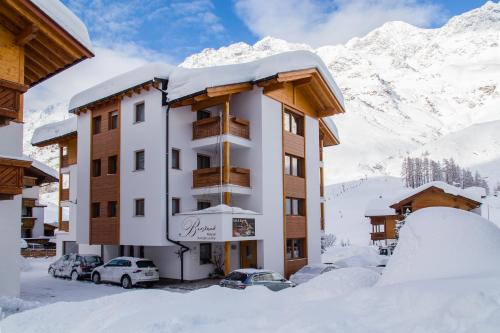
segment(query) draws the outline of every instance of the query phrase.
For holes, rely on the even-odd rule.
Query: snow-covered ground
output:
[[[400,243],[381,278],[374,272],[365,268],[353,267],[334,270],[299,286],[276,293],[262,287],[254,287],[243,290],[233,290],[215,286],[185,294],[171,293],[160,290],[137,290],[80,302],[59,302],[10,316],[0,322],[0,332],[143,332],[291,332],[427,332],[454,333],[467,332],[496,333],[500,324],[500,267],[497,259],[500,255],[500,229],[490,222],[472,213],[448,208],[430,208],[415,212],[402,229]],[[357,249],[343,250],[339,249],[331,252],[337,258],[343,257],[343,252],[355,253]]]

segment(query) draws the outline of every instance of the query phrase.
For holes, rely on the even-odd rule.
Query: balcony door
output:
[[[199,154],[197,154],[197,169],[201,169],[210,168],[211,164],[210,156]]]
[[[251,241],[241,241],[240,244],[240,268],[257,268],[257,241],[253,240]]]

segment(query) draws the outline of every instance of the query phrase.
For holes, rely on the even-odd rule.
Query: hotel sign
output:
[[[215,224],[202,223],[199,217],[195,216],[189,216],[185,218],[184,217],[182,230],[179,234],[180,237],[189,239],[193,240],[208,241],[215,241],[217,235],[216,230],[217,228]]]
[[[233,218],[232,221],[232,236],[235,237],[251,237],[255,236],[255,219],[253,218]]]

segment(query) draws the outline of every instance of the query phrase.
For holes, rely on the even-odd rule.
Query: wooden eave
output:
[[[0,7],[0,24],[16,36],[16,41],[17,45],[24,47],[25,64],[24,69],[24,83],[31,87],[85,59],[93,57],[95,55],[29,0],[2,0]]]
[[[440,188],[434,186],[430,186],[432,187],[427,188],[408,197],[390,206],[390,207],[394,209],[398,209],[407,204],[412,202],[415,198],[427,192],[435,192],[433,191],[439,192],[444,195],[459,199],[464,201],[472,205],[477,207],[481,205],[481,203],[476,201],[459,195],[455,195],[447,193],[443,190]]]
[[[327,125],[326,125],[322,119],[320,119],[319,122],[319,127],[323,140],[323,146],[326,147],[332,146],[340,144],[339,140],[336,137],[330,130]]]
[[[275,75],[254,81],[237,83],[219,86],[211,87],[168,102],[171,108],[175,108],[192,105],[192,111],[200,110],[200,104],[204,102],[207,107],[213,106],[219,104],[222,96],[227,96],[226,98],[233,94],[251,90],[255,85],[259,87],[263,88],[263,93],[274,99],[279,99],[279,92],[287,89],[296,91],[307,99],[312,105],[315,111],[315,115],[319,118],[345,112],[344,108],[319,72],[316,68],[278,73]],[[330,146],[339,141],[332,139],[329,142]],[[210,102],[209,99],[214,99],[214,102]]]
[[[31,177],[36,178],[36,184],[38,185],[57,182],[60,180],[50,175],[32,165],[25,169],[24,177]]]
[[[69,110],[69,112],[78,115],[81,113],[85,113],[89,110],[91,110],[106,104],[115,102],[118,100],[122,100],[125,96],[130,98],[134,94],[140,94],[144,90],[149,91],[153,87],[157,88],[159,86],[160,82],[156,80],[150,80],[120,91],[113,94],[91,102],[79,107]]]
[[[33,146],[40,147],[44,147],[52,145],[64,143],[72,139],[77,138],[77,131],[74,131],[58,137],[56,137],[43,141],[32,144]]]

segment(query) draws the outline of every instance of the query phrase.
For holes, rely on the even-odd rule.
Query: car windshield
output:
[[[100,263],[101,262],[101,258],[97,256],[86,256],[88,257],[84,257],[85,262],[88,264]]]
[[[306,266],[304,267],[298,271],[298,273],[307,274],[316,274],[314,275],[321,274],[321,273],[325,267],[321,266]]]
[[[239,272],[232,272],[225,278],[226,280],[237,281],[243,282],[247,279],[247,275],[243,273]]]
[[[136,264],[138,268],[152,268],[156,267],[154,263],[150,260],[140,260],[142,261],[137,261]]]

